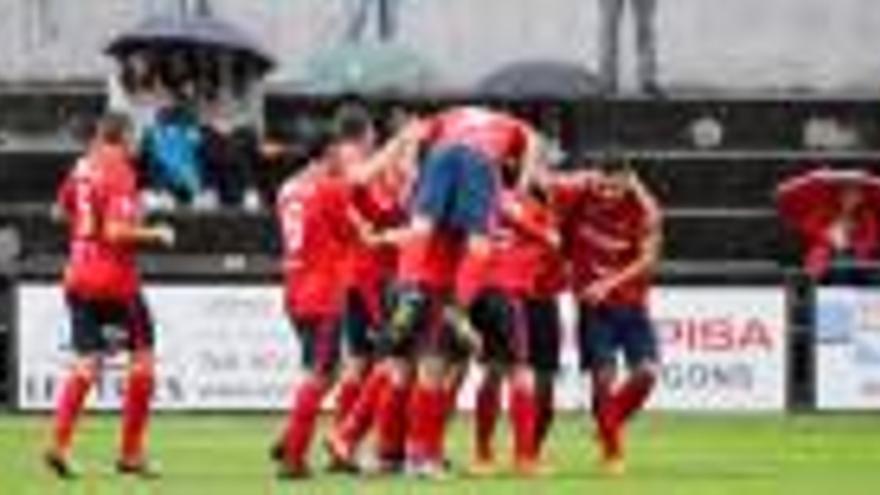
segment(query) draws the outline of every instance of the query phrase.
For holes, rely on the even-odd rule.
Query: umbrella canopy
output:
[[[597,94],[599,86],[598,78],[580,65],[561,61],[547,60],[517,61],[490,74],[477,84],[476,93],[504,97],[538,97],[569,98]]]
[[[308,61],[305,74],[300,82],[305,91],[319,93],[345,93],[417,92],[426,90],[433,73],[425,60],[416,53],[402,46],[388,43],[353,43],[332,47],[318,53]]]
[[[856,188],[861,193],[862,205],[875,211],[880,211],[880,177],[875,176],[864,170],[834,170],[823,168],[814,170],[784,181],[776,190],[775,198],[779,212],[784,221],[796,229],[801,230],[805,223],[816,215],[831,216],[839,209],[844,192]]]
[[[187,16],[185,17],[154,17],[146,19],[131,30],[123,33],[111,40],[105,48],[105,52],[115,57],[123,57],[133,52],[166,47],[182,47],[203,48],[220,52],[228,52],[251,59],[263,74],[275,66],[275,59],[254,40],[237,27],[221,19],[211,16]]]

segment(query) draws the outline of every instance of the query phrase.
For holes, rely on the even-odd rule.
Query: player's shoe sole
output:
[[[334,433],[332,432],[325,438],[324,445],[330,460],[327,471],[331,473],[346,474],[359,474],[361,470],[354,460],[350,450],[346,444]]]
[[[520,459],[514,461],[512,471],[516,476],[527,477],[545,477],[552,474],[552,470],[546,465],[535,459]]]
[[[43,459],[44,463],[47,467],[58,479],[71,480],[79,478],[81,474],[80,472],[73,464],[70,460],[53,452],[49,451],[44,454]]]
[[[272,444],[269,450],[269,460],[276,462],[282,462],[284,458],[285,454],[285,450],[284,446],[282,442],[278,441],[278,442]]]
[[[134,463],[121,460],[116,461],[116,472],[121,475],[136,477],[142,479],[148,480],[161,478],[161,471],[155,463],[145,460],[139,461]]]
[[[280,467],[275,476],[280,480],[285,481],[298,481],[310,479],[313,475],[310,469],[304,467],[300,468],[293,468],[285,465]]]

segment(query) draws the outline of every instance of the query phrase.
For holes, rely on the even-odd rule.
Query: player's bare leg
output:
[[[83,356],[76,359],[70,367],[64,380],[64,384],[56,406],[50,445],[45,454],[44,459],[47,465],[58,477],[67,479],[76,477],[80,474],[71,461],[72,444],[77,422],[82,412],[86,398],[98,375],[99,369],[99,358],[95,356]]]
[[[155,365],[155,359],[151,350],[136,350],[131,355],[125,389],[120,437],[120,449],[117,464],[117,470],[122,474],[129,474],[142,477],[150,478],[159,477],[158,467],[150,463],[144,451],[144,442],[147,432],[154,385]]]

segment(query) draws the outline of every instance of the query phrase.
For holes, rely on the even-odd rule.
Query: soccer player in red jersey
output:
[[[352,350],[363,349],[362,355],[369,357],[357,371],[368,372],[348,411],[338,418],[332,431],[327,434],[327,446],[334,465],[343,470],[355,472],[359,470],[354,458],[355,451],[377,420],[385,397],[389,394],[390,381],[395,374],[395,362],[387,357],[378,333],[384,331],[393,282],[396,274],[397,249],[393,242],[380,243],[357,243],[350,254],[349,267],[350,287],[346,315],[346,330],[358,338],[350,339]],[[394,230],[405,224],[407,217],[405,205],[411,167],[407,162],[416,158],[401,155],[401,164],[384,170],[367,183],[356,185],[353,189],[353,202],[358,211],[376,232],[386,232]],[[383,450],[401,450],[388,447]],[[418,148],[412,147],[413,154]]]
[[[597,174],[589,172],[562,179],[551,187],[556,202],[563,212],[562,227],[564,250],[572,265],[572,281],[579,308],[579,332],[582,367],[592,375],[593,414],[601,446],[602,469],[613,476],[623,472],[623,426],[644,405],[655,383],[658,364],[657,338],[649,318],[648,295],[652,275],[660,258],[662,231],[662,216],[657,202],[632,170],[613,161]],[[628,377],[618,387],[617,354],[622,350],[629,372]]]
[[[473,473],[483,475],[495,472],[491,441],[500,406],[500,388],[505,374],[510,382],[510,411],[514,444],[514,470],[520,474],[533,475],[539,472],[537,435],[541,413],[537,384],[537,368],[545,375],[550,362],[558,361],[558,336],[543,334],[558,331],[558,327],[544,317],[534,304],[543,294],[546,274],[559,257],[557,251],[560,241],[554,215],[539,190],[523,191],[512,189],[502,193],[499,209],[499,224],[492,234],[493,248],[485,290],[472,307],[472,320],[483,332],[484,356],[487,366],[477,394],[476,427],[476,453]]]
[[[465,255],[486,258],[489,254],[488,233],[501,185],[500,173],[506,167],[522,169],[527,177],[535,167],[541,147],[537,135],[527,123],[507,114],[481,107],[458,107],[438,114],[423,121],[423,143],[427,145],[426,157],[419,168],[414,188],[408,235],[401,253],[400,273],[407,289],[400,299],[393,323],[396,329],[423,334],[416,338],[420,360],[415,387],[411,395],[408,416],[422,419],[412,424],[407,433],[407,464],[413,474],[429,476],[442,475],[442,438],[449,395],[444,388],[444,358],[442,348],[449,339],[444,329],[450,326],[443,323],[448,308],[456,322],[452,327],[465,328],[461,323],[466,317],[461,309],[469,301],[456,301],[454,295],[457,272]]]
[[[59,191],[59,204],[68,222],[70,239],[68,262],[64,271],[64,287],[71,318],[73,345],[77,355],[64,381],[55,411],[52,443],[45,455],[45,461],[55,474],[63,478],[77,477],[78,472],[69,458],[76,423],[90,389],[96,381],[102,358],[122,348],[131,353],[123,401],[120,449],[116,467],[120,473],[146,477],[158,476],[157,468],[149,463],[144,451],[144,444],[154,383],[153,327],[149,311],[141,294],[135,251],[139,245],[173,245],[174,233],[168,226],[147,227],[140,220],[135,172],[128,144],[129,127],[125,117],[110,114],[100,120],[96,135],[88,150],[65,179]],[[117,334],[111,335],[106,329],[121,328]]]
[[[356,211],[351,200],[351,185],[365,183],[399,157],[408,146],[412,132],[406,129],[368,159],[367,163],[355,170],[349,169],[342,160],[337,160],[326,145],[316,147],[313,159],[306,167],[285,182],[277,196],[277,212],[283,240],[284,254],[285,301],[288,315],[301,340],[303,349],[303,364],[307,372],[294,391],[294,402],[285,426],[280,452],[272,452],[281,462],[280,476],[293,479],[308,476],[309,472],[306,459],[322,400],[332,387],[340,352],[340,326],[348,287],[347,260],[352,245],[367,240],[371,234],[368,226]]]
[[[341,323],[346,351],[341,374],[337,388],[334,415],[334,425],[339,426],[351,412],[363,388],[366,376],[375,356],[370,331],[380,325],[381,289],[383,273],[383,257],[388,255],[384,246],[375,246],[357,237],[352,239],[345,261],[346,292]],[[374,151],[377,136],[369,114],[365,108],[355,104],[346,104],[337,111],[332,123],[333,141],[328,152],[328,159],[335,161],[345,170],[351,170],[366,163]],[[379,197],[378,179],[365,184],[351,184],[350,201],[358,216],[374,230],[380,228],[380,220],[385,220],[387,204],[380,202],[386,198]]]

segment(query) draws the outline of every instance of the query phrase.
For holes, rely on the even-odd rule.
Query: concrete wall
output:
[[[659,0],[661,78],[671,85],[706,86],[737,89],[810,87],[818,89],[880,89],[880,6],[876,0]],[[404,3],[400,42],[416,50],[440,72],[439,86],[463,90],[502,64],[526,58],[550,58],[574,61],[594,69],[597,58],[597,30],[596,0],[398,0]],[[108,37],[130,25],[145,11],[160,8],[177,0],[0,0],[0,80],[99,78],[110,67],[98,51]],[[214,10],[242,24],[252,33],[260,35],[283,63],[275,77],[279,81],[294,81],[302,72],[305,61],[319,49],[336,44],[343,30],[345,5],[358,0],[214,0]]]

